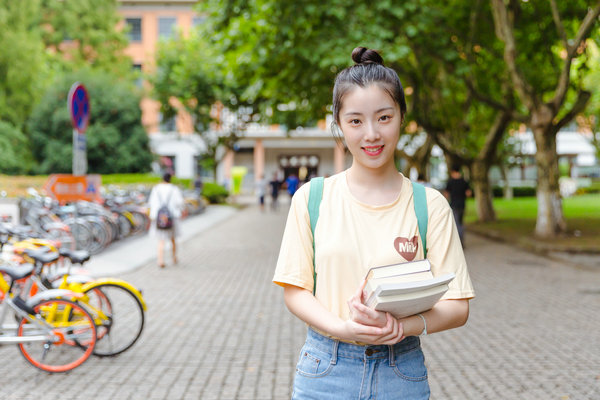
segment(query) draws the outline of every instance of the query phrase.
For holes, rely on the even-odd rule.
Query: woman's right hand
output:
[[[343,339],[372,344],[395,344],[403,338],[403,331],[402,324],[389,313],[375,310],[364,305],[364,288],[367,281],[363,281],[353,296],[348,299],[348,305],[350,313],[350,318],[344,322],[344,330],[349,336]]]
[[[349,308],[350,318],[353,321],[359,324],[383,328],[387,324],[387,319],[384,312],[381,312],[368,307],[364,303],[364,289],[366,284],[366,280],[363,281],[353,296],[348,299],[347,303]]]

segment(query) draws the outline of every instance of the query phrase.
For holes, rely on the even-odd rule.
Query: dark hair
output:
[[[396,72],[391,68],[384,66],[384,62],[381,56],[377,51],[363,47],[356,47],[352,53],[352,58],[355,63],[355,65],[346,68],[339,73],[336,78],[333,91],[333,118],[332,127],[339,122],[339,114],[342,104],[344,95],[355,86],[364,88],[372,84],[376,84],[386,91],[398,105],[403,119],[407,108],[403,87]]]
[[[171,181],[171,177],[172,177],[171,173],[167,172],[165,173],[164,173],[163,177],[163,181],[169,183]]]

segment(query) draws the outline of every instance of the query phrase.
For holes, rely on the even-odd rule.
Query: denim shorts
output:
[[[380,345],[361,346],[331,339],[320,334],[309,328],[306,341],[301,351],[296,370],[292,399],[313,399],[317,400],[336,399],[429,399],[430,393],[424,355],[420,346],[420,338],[411,335],[394,346]]]

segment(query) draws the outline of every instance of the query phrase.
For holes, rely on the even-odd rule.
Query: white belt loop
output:
[[[389,359],[389,363],[390,367],[395,367],[395,346],[393,345],[388,345]]]
[[[337,363],[338,351],[339,344],[339,340],[334,340],[333,342],[332,357],[331,364],[334,365]]]

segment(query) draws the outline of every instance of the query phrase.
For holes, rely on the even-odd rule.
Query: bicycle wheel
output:
[[[93,234],[88,226],[84,222],[78,221],[70,221],[66,222],[70,227],[76,243],[76,250],[88,250],[93,240]]]
[[[35,367],[48,372],[65,372],[77,367],[89,358],[93,351],[97,340],[95,325],[92,316],[78,303],[64,299],[51,299],[41,301],[33,307],[36,313],[52,327],[52,332],[55,336],[54,340],[19,343],[18,347],[25,359]],[[36,322],[31,322],[23,318],[19,324],[17,331],[19,336],[31,336],[45,333]]]
[[[135,294],[125,287],[110,282],[93,287],[84,292],[88,297],[86,304],[95,318],[98,338],[93,354],[97,356],[115,356],[129,349],[139,338],[143,329],[145,318],[143,306]]]

